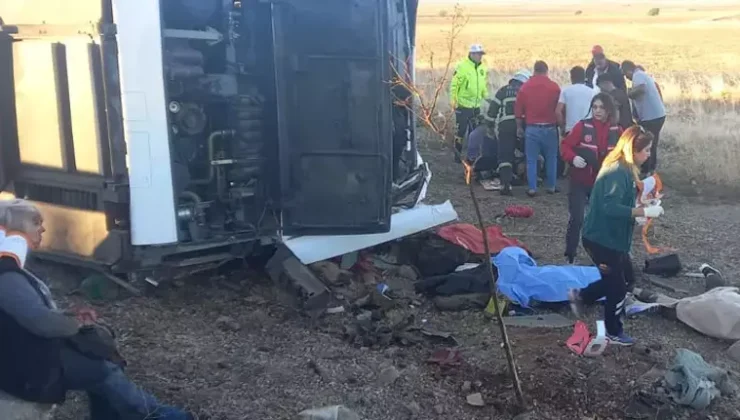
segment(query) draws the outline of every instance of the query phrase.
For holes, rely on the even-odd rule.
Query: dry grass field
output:
[[[602,44],[610,58],[618,62],[629,59],[643,65],[661,86],[669,109],[661,150],[661,170],[675,187],[686,187],[697,192],[718,192],[728,195],[729,190],[723,187],[740,185],[740,66],[740,2],[707,3],[649,2],[623,2],[607,1],[585,5],[537,2],[510,4],[499,2],[464,4],[460,6],[466,22],[462,32],[453,39],[455,60],[465,56],[467,46],[475,41],[483,43],[487,51],[486,62],[491,72],[490,82],[491,92],[506,83],[512,72],[522,67],[530,68],[537,58],[547,61],[551,69],[551,77],[561,84],[568,84],[568,70],[575,65],[587,66],[593,44]],[[429,89],[429,68],[433,65],[438,75],[446,60],[451,22],[456,15],[454,3],[423,4],[419,13],[417,65],[419,86]],[[659,16],[648,16],[649,9],[660,7]]]

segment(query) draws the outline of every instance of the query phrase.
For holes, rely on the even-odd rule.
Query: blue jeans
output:
[[[64,378],[67,389],[85,391],[89,395],[91,420],[190,420],[190,416],[180,409],[162,404],[152,395],[143,390],[130,381],[118,366],[109,362],[90,358],[72,349],[64,348],[61,355],[64,371]]]
[[[527,125],[525,132],[525,151],[527,166],[527,174],[528,186],[530,190],[536,191],[537,187],[537,178],[538,158],[541,153],[544,156],[546,177],[545,184],[546,188],[553,189],[556,187],[557,175],[557,167],[559,144],[558,134],[556,126],[547,126]]]

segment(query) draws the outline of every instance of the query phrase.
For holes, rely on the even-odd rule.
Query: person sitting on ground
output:
[[[42,217],[37,208],[29,202],[17,199],[0,202],[0,315],[0,390],[22,400],[47,404],[62,404],[69,390],[82,390],[89,395],[90,420],[140,420],[156,418],[162,420],[193,420],[193,416],[179,409],[161,404],[155,398],[132,383],[124,374],[122,368],[125,364],[117,353],[112,334],[103,334],[91,311],[79,312],[80,317],[58,310],[47,285],[23,267],[29,250],[38,248],[45,230]]]
[[[495,190],[500,189],[501,185],[499,180],[496,176],[497,153],[497,140],[495,134],[491,128],[485,124],[479,124],[473,131],[468,134],[465,160],[464,164],[466,169],[466,182],[472,182],[473,178],[479,181],[485,190]]]
[[[616,88],[625,91],[627,91],[625,78],[620,68],[619,63],[607,59],[603,48],[599,45],[595,45],[592,49],[592,60],[587,67],[586,72],[586,83],[589,87],[594,88],[598,91],[597,80],[600,75],[605,74],[610,74],[614,75],[614,83]]]
[[[517,145],[518,141],[515,108],[516,97],[523,84],[532,76],[528,70],[520,70],[510,79],[508,84],[497,91],[492,100],[485,116],[487,126],[495,132],[498,143],[498,173],[502,184],[501,195],[512,195],[512,184]]]
[[[583,245],[593,262],[598,267],[602,278],[583,289],[568,291],[571,307],[576,316],[582,316],[583,303],[593,303],[606,296],[604,315],[608,339],[611,344],[628,346],[634,344],[634,340],[625,334],[620,316],[624,313],[628,279],[628,274],[632,269],[630,253],[636,217],[658,218],[665,212],[659,205],[640,208],[635,207],[637,195],[637,184],[639,180],[639,166],[649,159],[653,134],[636,125],[626,130],[619,139],[616,146],[606,157],[603,162],[592,191],[589,208],[584,222],[582,238]]]
[[[597,83],[601,91],[610,94],[615,102],[617,109],[617,116],[618,125],[624,130],[625,130],[633,125],[631,101],[625,92],[615,87],[613,74],[606,73],[599,76]]]
[[[632,87],[627,94],[634,102],[635,111],[640,125],[652,133],[654,139],[652,146],[650,159],[645,163],[641,169],[644,177],[654,173],[657,168],[658,146],[659,146],[660,134],[666,119],[666,111],[661,94],[658,89],[654,79],[633,62],[627,60],[622,63],[622,70],[627,78],[632,81]]]
[[[584,214],[596,177],[599,172],[602,162],[607,155],[616,145],[623,130],[616,125],[616,106],[612,98],[608,93],[600,92],[591,100],[590,107],[592,116],[577,123],[562,142],[561,149],[563,160],[572,164],[569,174],[570,179],[569,184],[568,199],[569,219],[566,236],[566,244],[564,256],[569,264],[574,264],[580,240]]]
[[[538,162],[540,154],[544,155],[545,165],[545,185],[548,193],[553,194],[559,192],[557,185],[557,170],[559,143],[557,124],[556,109],[560,95],[560,86],[549,78],[549,66],[543,61],[537,61],[534,66],[534,75],[522,86],[517,94],[515,105],[517,132],[518,138],[524,138],[527,167],[528,197],[536,196],[538,177]]]

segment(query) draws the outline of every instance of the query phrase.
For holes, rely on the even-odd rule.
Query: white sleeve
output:
[[[563,89],[561,89],[558,102],[562,104],[565,104],[566,102],[566,94],[567,88]]]

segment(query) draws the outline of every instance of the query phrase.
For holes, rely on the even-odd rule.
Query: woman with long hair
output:
[[[630,346],[635,341],[624,333],[620,317],[624,312],[628,275],[631,271],[632,263],[629,253],[631,247],[635,218],[640,217],[656,218],[664,214],[663,207],[656,205],[636,209],[637,186],[639,182],[640,166],[649,159],[653,135],[640,126],[635,125],[626,130],[619,139],[614,149],[607,155],[602,164],[592,191],[589,209],[584,222],[582,239],[584,247],[603,278],[584,289],[570,291],[569,297],[573,311],[580,317],[583,303],[592,303],[606,296],[604,308],[607,337],[612,344]]]
[[[591,117],[576,123],[561,145],[561,154],[564,161],[571,163],[568,198],[569,219],[566,236],[566,243],[564,256],[569,264],[573,264],[575,260],[583,223],[585,209],[602,162],[607,155],[616,145],[623,131],[617,124],[617,108],[612,96],[606,93],[598,93],[591,101],[590,110]]]
[[[112,331],[97,320],[92,311],[79,311],[75,314],[58,309],[47,285],[24,267],[29,251],[39,248],[45,231],[42,215],[32,203],[24,200],[1,200],[0,205],[0,343],[0,391],[22,400],[45,404],[63,404],[68,390],[82,390],[88,393],[91,420],[114,420],[155,418],[163,420],[192,420],[194,416],[180,409],[160,403],[155,397],[141,389],[127,378],[122,369],[125,364],[115,346]]]

